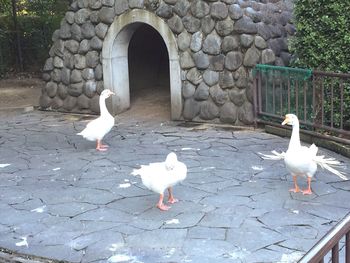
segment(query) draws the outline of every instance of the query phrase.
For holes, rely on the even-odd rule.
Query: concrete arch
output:
[[[132,36],[138,27],[144,23],[153,27],[161,36],[166,45],[169,57],[170,88],[171,104],[171,118],[174,120],[180,120],[182,113],[181,71],[180,68],[179,57],[176,39],[174,35],[166,23],[154,14],[144,10],[134,9],[115,18],[108,31],[103,44],[102,52],[102,56],[104,83],[104,87],[113,90],[116,94],[112,99],[112,110],[113,114],[117,114],[128,109],[130,105],[129,73],[128,70],[128,47]]]

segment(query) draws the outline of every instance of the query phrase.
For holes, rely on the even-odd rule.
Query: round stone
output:
[[[195,32],[199,31],[200,27],[201,27],[201,23],[200,19],[198,19],[192,16],[188,15],[182,19],[182,24],[183,22],[184,27],[187,31],[191,33],[195,33]]]
[[[176,16],[174,16],[167,21],[167,22],[170,28],[174,33],[179,34],[183,31],[184,27],[183,23],[180,17]]]
[[[267,44],[265,40],[260,36],[255,36],[254,42],[255,46],[259,49],[265,49],[267,46]]]
[[[182,92],[182,94],[185,99],[190,98],[194,95],[196,89],[195,85],[194,85],[191,83],[187,81],[185,81]]]
[[[199,101],[203,101],[208,99],[209,95],[209,87],[203,82],[201,82],[197,88],[194,95],[194,98]]]
[[[250,125],[253,124],[254,120],[254,108],[252,104],[250,102],[246,101],[242,106],[238,108],[238,118],[242,123],[246,125]]]
[[[46,94],[44,93],[40,95],[39,101],[40,107],[44,109],[49,108],[51,105],[52,99]]]
[[[236,88],[232,88],[234,89],[229,90],[229,97],[232,102],[237,106],[242,106],[245,101],[246,97],[245,96],[245,90]]]
[[[76,97],[68,96],[67,97],[63,102],[63,108],[68,111],[72,111],[75,107],[77,102],[77,98]]]
[[[222,90],[219,85],[214,85],[216,86],[211,87],[209,91],[210,93],[210,95],[214,102],[219,105],[223,105],[228,99],[228,95],[227,91]]]
[[[215,105],[215,103],[209,100],[202,102],[200,106],[200,118],[204,120],[212,120],[218,117],[219,115],[219,110],[218,106]]]
[[[91,68],[95,68],[99,63],[99,53],[96,51],[89,51],[86,55],[86,66]]]
[[[212,55],[216,55],[220,54],[221,48],[221,39],[218,35],[214,34],[209,34],[205,39],[203,45],[203,51],[208,54]]]
[[[82,82],[78,82],[80,83],[71,83],[68,87],[68,94],[74,97],[76,97],[80,96],[83,92],[84,83]]]
[[[237,69],[242,65],[243,59],[243,55],[241,52],[237,51],[231,51],[226,55],[225,62],[225,67],[230,70],[233,71]]]
[[[204,53],[201,50],[193,55],[193,59],[195,64],[198,69],[207,69],[209,66],[209,60],[208,55]]]
[[[86,96],[84,94],[80,95],[77,99],[77,105],[79,109],[88,109],[90,106],[90,99]]]
[[[199,114],[200,108],[200,103],[192,98],[190,98],[185,100],[184,105],[183,116],[185,120],[192,120]]]
[[[96,82],[92,80],[88,80],[90,81],[85,82],[84,89],[84,93],[87,97],[91,98],[96,94],[97,88]]]
[[[188,47],[189,49],[191,39],[191,35],[186,31],[185,31],[180,34],[179,35],[177,40],[179,49],[182,51],[185,51]]]
[[[212,17],[208,15],[209,16],[207,16],[203,18],[202,17],[201,24],[201,28],[204,34],[210,34],[213,30],[215,26],[215,22],[212,18]]]
[[[89,80],[93,79],[95,74],[94,75],[94,70],[91,68],[87,68],[82,71],[82,76],[84,80]]]
[[[218,83],[219,79],[219,73],[215,71],[210,70],[206,70],[203,75],[203,79],[206,84],[210,86],[212,86]]]
[[[237,106],[231,102],[229,101],[228,100],[220,109],[220,121],[224,123],[229,123],[233,124],[236,122],[237,118]]]
[[[191,52],[185,51],[187,52],[180,53],[180,64],[182,69],[188,69],[194,67],[195,65],[190,53]]]
[[[234,80],[232,75],[230,71],[224,70],[226,71],[220,72],[219,77],[219,84],[222,89],[230,88],[234,86]]]
[[[214,2],[211,7],[211,15],[214,19],[218,20],[222,20],[226,18],[228,15],[228,10],[227,5],[221,2]]]
[[[223,52],[226,53],[230,51],[231,51],[235,50],[239,48],[239,43],[236,37],[231,36],[227,36],[223,39],[221,47]]]
[[[78,83],[82,81],[82,75],[80,70],[75,69],[73,70],[72,70],[70,78],[70,82],[73,83]]]
[[[57,83],[53,82],[48,82],[45,87],[45,93],[51,98],[55,97],[55,94],[56,96],[58,86]]]
[[[68,90],[67,86],[61,83],[58,86],[57,95],[63,100],[67,97],[68,93],[68,91],[66,90]]]
[[[210,10],[210,6],[205,2],[201,0],[196,0],[192,2],[191,7],[191,12],[195,18],[201,18],[209,14]]]

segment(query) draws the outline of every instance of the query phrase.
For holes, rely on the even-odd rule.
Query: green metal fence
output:
[[[350,139],[350,74],[334,73],[329,72],[313,71],[309,69],[302,69],[259,64],[255,68],[253,72],[255,79],[255,109],[257,122],[265,120],[281,120],[286,113],[293,113],[298,116],[303,128],[319,132],[325,134],[325,133],[343,137]]]

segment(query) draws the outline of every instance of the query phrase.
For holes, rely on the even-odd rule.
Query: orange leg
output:
[[[168,203],[174,204],[174,203],[178,202],[178,199],[175,199],[173,195],[172,189],[170,186],[168,189],[169,196],[168,199]]]
[[[108,150],[105,148],[109,147],[107,145],[103,145],[101,141],[102,140],[97,140],[96,146],[96,150],[100,151],[104,151]]]
[[[306,195],[310,195],[312,194],[311,185],[311,179],[312,179],[311,177],[307,177],[308,187],[307,189],[302,191],[303,194]]]
[[[295,193],[300,192],[300,189],[297,183],[297,176],[295,175],[293,175],[294,186],[295,187],[289,190],[290,192],[294,192]]]
[[[163,201],[164,195],[162,194],[160,194],[160,196],[159,200],[157,204],[157,208],[158,208],[163,211],[166,211],[170,209],[170,207],[165,205],[164,205]]]

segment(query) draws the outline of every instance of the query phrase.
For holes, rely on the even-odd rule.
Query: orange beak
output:
[[[289,119],[287,115],[284,120],[281,124],[284,125],[288,123],[289,123],[290,120]]]

